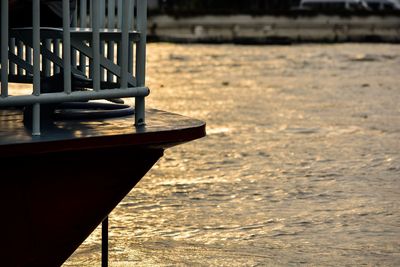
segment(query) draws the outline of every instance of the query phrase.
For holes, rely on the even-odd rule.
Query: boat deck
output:
[[[32,136],[31,131],[23,126],[23,114],[21,110],[15,109],[4,109],[0,111],[0,158],[15,156],[28,155],[42,153],[67,151],[82,150],[94,148],[98,149],[103,147],[136,145],[146,147],[146,146],[162,148],[167,148],[176,144],[187,142],[205,136],[205,123],[201,121],[176,114],[154,109],[146,109],[146,126],[135,127],[133,115],[124,117],[103,119],[95,121],[62,120],[53,122],[54,124],[41,130],[42,136]]]

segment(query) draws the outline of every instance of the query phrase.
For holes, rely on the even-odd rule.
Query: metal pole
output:
[[[104,28],[105,26],[105,0],[100,0],[99,3],[100,9],[99,18],[100,24],[100,28]]]
[[[117,28],[120,29],[121,29],[122,21],[122,0],[117,0]]]
[[[108,267],[108,216],[103,220],[102,225],[102,267]]]
[[[130,0],[125,0],[124,3],[123,7],[122,20],[122,26],[121,47],[122,56],[121,61],[121,88],[125,88],[128,87],[128,68],[129,62],[128,58],[129,54],[129,22],[130,8],[129,10],[130,4]]]
[[[86,28],[87,26],[87,1],[85,0],[81,0],[80,3],[80,10],[79,26],[82,28]],[[81,71],[86,74],[86,67],[87,61],[85,56],[80,51],[79,55],[79,59],[80,63],[79,63]]]
[[[72,18],[72,27],[74,27],[74,28],[78,26],[78,10],[77,10],[78,8],[76,3],[75,2],[74,10]]]
[[[145,80],[146,58],[146,45],[147,23],[147,0],[141,0],[137,2],[137,13],[138,17],[136,21],[137,25],[137,29],[140,34],[140,40],[136,47],[137,47],[136,57],[136,70],[137,86],[141,87],[145,85]],[[141,97],[135,97],[135,126],[141,126],[145,124],[145,99]]]
[[[15,45],[16,41],[15,38],[9,38],[9,51],[11,51],[11,53],[15,54]],[[9,62],[9,73],[13,75],[17,74],[16,73],[16,64],[12,62]]]
[[[80,10],[79,26],[83,28],[86,28],[87,26],[87,1],[83,0],[81,0],[80,3]]]
[[[122,16],[123,10],[122,12],[123,5],[122,0],[116,0],[116,4],[117,6],[116,8],[117,12],[116,23],[116,27],[117,29],[121,29],[122,27]],[[122,42],[118,41],[116,42],[117,52],[117,65],[121,65],[122,60],[121,43]],[[117,82],[121,83],[121,74],[118,78],[117,76]]]
[[[88,27],[91,28],[92,28],[92,35],[93,33],[93,0],[90,0],[89,3],[89,18]],[[92,58],[88,57],[88,77],[91,79],[93,79],[93,70],[92,65],[93,67],[93,62]],[[87,43],[92,47],[92,41],[91,41]]]
[[[100,24],[99,20],[100,16],[100,8],[99,1],[95,0],[91,2],[93,3],[92,10],[92,26],[93,30],[92,34],[92,38],[93,60],[92,69],[93,79],[93,87],[95,91],[100,91],[100,36],[99,32]]]
[[[131,3],[132,4],[130,8],[130,9],[133,15],[134,13],[135,15],[136,2],[140,0],[132,0]],[[133,30],[135,29],[135,16],[131,16],[131,23],[130,27],[132,31]]]
[[[105,12],[106,10],[105,0],[99,1],[100,2],[99,6],[100,5],[99,24],[101,29],[105,28],[106,25],[105,20],[106,16]],[[105,41],[100,41],[100,54],[101,56],[104,55],[105,49]],[[101,81],[105,81],[105,68],[101,67],[100,70],[100,79]]]
[[[134,71],[133,67],[134,51],[133,53],[134,42],[130,41],[129,42],[129,53],[128,60],[129,58],[128,67],[128,72],[132,74],[135,73],[132,71]],[[135,4],[135,0],[131,0],[133,1],[130,1],[130,5],[129,9],[132,14],[134,14]],[[130,16],[130,29],[128,30],[134,30],[134,20],[135,22],[134,16]]]
[[[25,47],[25,55],[26,61],[28,64],[32,64],[32,51],[31,46],[30,48],[27,44]]]
[[[47,59],[42,59],[42,70],[45,76],[47,77],[51,76],[51,71],[50,67],[51,65],[51,61]],[[51,40],[49,39],[47,39],[44,41],[46,49],[51,49]]]
[[[110,29],[114,29],[115,27],[115,0],[108,0],[108,11],[107,15],[108,19],[108,28]]]
[[[23,42],[19,40],[17,43],[17,54],[19,58],[23,60],[23,56],[24,52],[23,54],[24,47]],[[17,69],[17,75],[23,75],[23,68],[19,67]]]
[[[54,39],[53,42],[53,50],[55,55],[59,57],[60,57],[60,40],[58,39]],[[57,64],[53,64],[53,74],[56,74],[60,72],[60,68]]]
[[[70,4],[69,0],[63,0],[62,5],[63,3],[63,53],[64,75],[64,89],[65,93],[70,94],[72,90],[71,85],[71,51],[70,28]]]
[[[8,48],[9,50],[8,43],[9,35],[8,30],[9,26],[8,9],[8,0],[2,0],[1,5],[1,97],[7,97],[8,95],[8,72],[9,68],[8,63]]]
[[[78,24],[77,25],[78,18],[77,5],[75,2],[75,5],[73,9],[74,11],[72,15],[72,21],[70,24],[70,27],[76,28]],[[72,48],[71,54],[72,53],[71,61],[71,65],[75,68],[77,67],[77,58],[78,52],[77,50]],[[69,16],[70,18],[71,16],[71,15]]]
[[[33,95],[38,96],[40,95],[40,74],[41,76],[40,69],[40,0],[33,0],[32,4],[33,30]],[[40,104],[36,102],[33,106],[32,131],[32,135],[36,136],[40,136]]]
[[[115,0],[109,0],[108,3],[108,25],[107,25],[109,29],[114,29],[115,27]],[[116,62],[114,61],[115,51],[115,46],[113,41],[108,41],[107,45],[108,49],[107,56],[112,62]],[[112,82],[113,82],[114,78],[114,76],[109,70],[107,76],[107,81]]]
[[[104,89],[98,92],[90,91],[75,91],[69,94],[63,92],[53,93],[44,93],[39,96],[34,95],[30,94],[28,95],[17,95],[0,101],[0,107],[9,106],[19,106],[32,105],[35,103],[47,104],[52,103],[70,102],[81,101],[86,101],[98,99],[116,98],[131,97],[145,97],[149,95],[149,89],[146,87],[131,87],[129,88],[123,88],[118,90],[112,89]]]
[[[129,52],[128,59],[129,59],[128,66],[128,72],[131,74],[135,73],[134,72],[134,53],[135,55],[134,50],[134,42],[130,41],[129,42],[129,50],[128,48]]]

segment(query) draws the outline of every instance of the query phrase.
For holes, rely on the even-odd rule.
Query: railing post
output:
[[[77,3],[72,3],[76,5],[73,8],[73,13],[68,17],[72,18],[72,21],[70,23],[70,27],[76,28],[78,25],[78,16],[77,7]],[[71,47],[71,53],[72,55],[71,60],[71,64],[73,68],[76,68],[78,64],[77,60],[78,52],[77,50]],[[71,10],[71,9],[72,8],[68,9]]]
[[[87,1],[80,1],[79,6],[79,10],[80,14],[79,19],[79,27],[84,28],[88,27],[87,26]],[[86,69],[87,59],[85,55],[81,52],[79,52],[79,62],[80,70],[84,73],[86,74]]]
[[[120,29],[121,29],[122,25],[122,7],[123,5],[122,0],[117,0],[117,28]]]
[[[107,20],[108,26],[107,24],[108,29],[114,29],[116,24],[115,23],[115,0],[108,0],[108,9]],[[109,59],[113,62],[114,62],[115,50],[115,45],[114,41],[108,41],[107,46],[108,50],[107,55],[108,59]],[[113,74],[109,71],[108,70],[107,77],[107,81],[112,82],[113,82],[114,78]]]
[[[101,85],[100,76],[100,24],[100,20],[99,22],[100,16],[100,5],[98,0],[93,0],[92,3],[93,3],[92,10],[92,29],[93,27],[92,38],[93,60],[92,72],[93,78],[93,87],[95,91],[100,91],[100,83]]]
[[[5,97],[4,98],[8,96],[8,72],[9,68],[8,63],[8,48],[9,50],[8,44],[9,34],[8,30],[9,26],[9,18],[8,14],[9,10],[8,0],[2,0],[1,3],[1,97]]]
[[[140,40],[136,47],[137,48],[136,55],[136,70],[137,86],[140,87],[145,86],[145,80],[146,58],[146,52],[147,18],[147,0],[138,0],[137,3],[137,18],[136,23],[137,29],[140,34]],[[135,97],[135,125],[140,126],[145,124],[145,97]]]
[[[16,42],[15,38],[9,38],[9,51],[10,51],[14,54],[15,54]],[[14,62],[10,61],[9,64],[9,74],[14,75],[16,75],[16,64]]]
[[[128,86],[128,65],[129,59],[128,61],[129,49],[129,18],[131,14],[129,8],[130,4],[130,0],[125,0],[123,3],[122,23],[121,36],[121,50],[123,57],[122,55],[121,62],[121,85],[120,83],[121,88],[127,88]]]
[[[128,60],[129,58],[128,66],[128,70],[133,76],[134,70],[134,65],[133,67],[134,59],[134,51],[133,53],[134,42],[130,40],[129,41],[129,53]],[[135,12],[135,0],[131,0],[130,3],[129,9],[132,14],[136,13]],[[129,29],[132,30],[134,30],[135,26],[134,27],[135,20],[135,16],[131,16],[130,21]]]
[[[99,21],[100,29],[104,29],[106,26],[106,5],[105,0],[100,0],[99,8],[100,10]],[[105,51],[106,42],[100,38],[100,56],[105,55]],[[105,70],[105,68],[100,66],[100,81],[106,81]]]
[[[63,0],[62,4],[63,8],[63,54],[64,76],[64,92],[68,94],[72,93],[71,82],[71,51],[70,28],[70,4],[69,0]]]
[[[51,61],[48,59],[42,59],[42,70],[45,76],[47,77],[51,76],[51,71],[50,67],[51,65]],[[45,48],[50,50],[51,48],[51,41],[50,39],[46,39],[44,43],[45,44]]]
[[[61,57],[60,52],[60,40],[58,39],[54,39],[53,42],[53,50],[55,55],[59,57]],[[53,73],[55,74],[60,73],[60,67],[56,64],[54,64],[53,67]]]
[[[41,75],[40,70],[40,0],[33,0],[32,4],[33,30],[33,93],[36,97],[40,95],[40,85],[41,87],[40,78]],[[40,136],[40,104],[36,102],[33,106],[32,130],[32,135],[36,136]]]
[[[22,60],[24,60],[23,52],[24,46],[23,42],[19,40],[16,44],[17,44],[17,56]],[[18,65],[17,71],[17,75],[21,75],[22,77],[23,73],[23,68],[19,66]]]

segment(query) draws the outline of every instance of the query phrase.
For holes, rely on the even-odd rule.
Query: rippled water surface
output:
[[[346,44],[328,45],[270,46],[197,45],[150,44],[148,48],[148,83],[152,92],[148,99],[148,106],[182,114],[207,121],[208,137],[167,150],[165,155],[110,215],[110,266],[266,266],[318,265],[329,266],[364,265],[400,266],[400,45]],[[100,266],[100,231],[96,230],[64,266]]]

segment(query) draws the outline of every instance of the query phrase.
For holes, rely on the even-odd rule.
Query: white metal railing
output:
[[[70,14],[70,0],[62,0],[63,8],[63,27],[59,29],[55,28],[45,28],[40,26],[40,12],[40,0],[32,0],[32,28],[9,29],[9,11],[8,0],[1,0],[1,88],[0,107],[15,106],[33,106],[32,127],[32,135],[40,135],[40,108],[42,104],[129,97],[135,97],[135,125],[143,125],[145,121],[145,97],[150,93],[145,84],[146,38],[147,16],[147,0],[89,0],[78,0],[74,14]],[[42,92],[41,87],[41,79],[50,76],[61,73],[64,78],[62,91],[54,89],[54,92]],[[9,91],[9,82],[28,82],[33,84],[32,94],[18,95],[13,95]],[[84,78],[92,82],[92,88],[84,91],[75,91],[71,82],[71,75]]]

